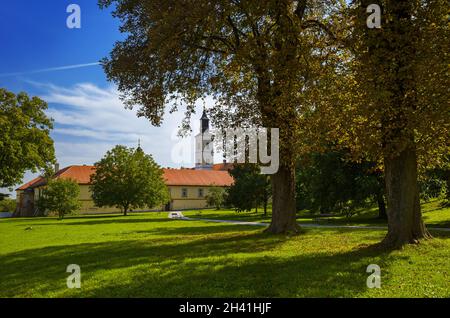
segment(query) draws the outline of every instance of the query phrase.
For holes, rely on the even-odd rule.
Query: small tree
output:
[[[75,181],[68,179],[54,179],[49,181],[47,186],[44,190],[42,196],[38,201],[38,207],[41,211],[46,212],[57,213],[60,219],[63,219],[65,215],[73,213],[81,207],[81,203],[78,199],[80,192],[79,185]]]
[[[91,176],[91,186],[92,196],[94,201],[97,206],[115,206],[121,209],[126,217],[128,209],[142,208],[146,207],[151,208],[167,202],[169,198],[168,191],[163,179],[163,172],[150,155],[146,155],[140,148],[136,149],[124,147],[119,145],[107,152],[103,159],[95,164],[96,169],[96,173]]]
[[[18,183],[23,179],[24,173],[28,170],[35,172],[54,161],[54,148],[53,141],[50,136],[50,131],[53,127],[53,122],[45,113],[47,107],[47,103],[37,97],[30,98],[26,93],[15,94],[0,87],[0,187],[10,187]]]
[[[219,187],[212,187],[208,190],[208,194],[206,196],[207,205],[210,207],[214,207],[218,210],[221,208],[225,200],[225,191],[223,188]]]
[[[0,195],[0,212],[14,212],[16,208],[16,200],[12,199],[4,199],[2,200]]]
[[[230,172],[234,179],[234,183],[228,190],[228,202],[238,211],[249,211],[253,208],[256,208],[256,212],[261,203],[264,207],[264,214],[267,214],[267,206],[271,191],[270,181],[267,175],[262,175],[257,165],[253,164],[245,164],[243,165],[236,165]]]

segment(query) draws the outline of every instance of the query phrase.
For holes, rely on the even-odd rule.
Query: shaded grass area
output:
[[[340,215],[328,217],[320,217],[307,211],[300,211],[297,216],[298,222],[307,224],[311,223],[329,225],[349,225],[368,226],[372,225],[381,226],[386,225],[386,220],[378,219],[378,209],[374,207],[369,209],[362,209],[355,215],[350,218]],[[242,212],[238,213],[233,210],[205,210],[203,211],[187,211],[182,213],[186,216],[202,218],[245,221],[252,222],[261,222],[270,223],[271,219],[271,211],[269,210],[266,216],[260,210],[257,214],[254,210],[250,212]],[[424,221],[430,228],[435,227],[450,228],[450,207],[442,207],[440,200],[433,200],[422,204],[422,212]]]
[[[261,228],[241,225],[172,220],[167,218],[167,213],[151,213],[147,214],[133,214],[128,217],[118,216],[93,216],[71,217],[62,221],[51,218],[0,220],[0,266],[1,270],[0,297],[450,297],[450,266],[448,261],[450,254],[450,234],[442,233],[437,237],[418,246],[410,246],[403,250],[390,252],[376,249],[373,245],[382,239],[384,231],[366,230],[309,229],[294,237],[265,235]],[[66,288],[66,267],[70,264],[81,265],[82,288],[78,290]],[[368,264],[378,264],[382,271],[382,289],[368,289],[366,285]]]

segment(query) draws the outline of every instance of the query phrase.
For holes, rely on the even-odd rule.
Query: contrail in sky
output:
[[[37,70],[23,72],[9,73],[5,73],[1,74],[0,72],[0,77],[4,77],[17,76],[32,74],[49,72],[67,70],[81,68],[100,65],[102,63],[98,62],[97,62],[92,63],[78,64],[73,65],[69,65],[65,66],[48,68]]]

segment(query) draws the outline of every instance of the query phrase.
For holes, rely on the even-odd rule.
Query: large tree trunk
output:
[[[295,169],[284,166],[280,166],[278,172],[272,176],[273,203],[272,214],[272,220],[270,225],[266,230],[266,232],[277,234],[280,233],[298,233],[301,227],[297,224],[296,217],[295,184]]]
[[[378,213],[378,218],[381,219],[387,219],[387,214],[386,207],[384,199],[383,193],[379,192],[377,195],[377,200],[379,215]]]
[[[264,186],[265,186],[263,198],[264,216],[267,216],[267,211],[268,203],[270,195],[269,194],[269,190],[267,188],[268,184],[267,182],[271,180],[270,179],[266,179],[266,183]]]
[[[417,243],[420,239],[429,238],[431,237],[424,224],[422,219],[417,180],[417,161],[415,149],[410,148],[402,151],[397,157],[385,157],[385,175],[388,209],[387,208],[388,220],[388,231],[387,235],[383,241],[383,244],[392,248],[398,248],[410,243]]]
[[[264,200],[264,216],[267,216],[267,210],[268,200],[266,197]]]

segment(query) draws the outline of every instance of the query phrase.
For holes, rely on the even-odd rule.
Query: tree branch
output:
[[[306,20],[302,25],[303,28],[317,27],[321,29],[327,33],[333,40],[337,40],[337,38],[335,34],[330,30],[330,28],[321,22],[317,20]]]

